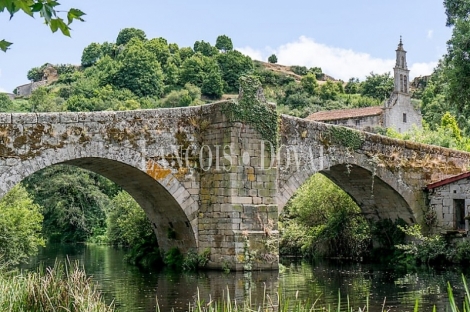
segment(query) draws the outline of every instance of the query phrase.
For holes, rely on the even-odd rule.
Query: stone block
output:
[[[252,204],[253,202],[252,197],[232,197],[231,200],[232,203],[237,204]]]

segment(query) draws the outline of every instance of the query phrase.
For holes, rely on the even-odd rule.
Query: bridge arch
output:
[[[279,180],[279,190],[277,200],[280,213],[289,200],[300,186],[316,173],[320,173],[324,175],[346,192],[358,205],[367,219],[374,220],[389,218],[393,220],[400,218],[411,224],[417,222],[421,216],[422,212],[418,207],[418,202],[412,189],[402,181],[400,175],[376,164],[366,155],[357,153],[352,156],[348,150],[336,150],[335,155],[325,155],[320,159],[315,160],[318,166],[314,168],[307,166],[301,170],[295,170],[283,180]]]
[[[132,196],[145,212],[152,225],[160,247],[164,250],[177,246],[182,252],[197,248],[197,215],[198,205],[184,185],[168,170],[163,169],[151,160],[146,158],[138,151],[128,148],[102,144],[102,141],[85,145],[74,144],[66,146],[60,149],[52,149],[44,150],[41,155],[30,159],[21,160],[16,158],[10,159],[9,169],[0,173],[0,178],[3,182],[0,188],[0,197],[7,193],[10,189],[28,176],[46,167],[59,164],[63,164],[75,166],[97,173],[111,180],[119,185]],[[170,228],[176,233],[176,238],[168,235]]]

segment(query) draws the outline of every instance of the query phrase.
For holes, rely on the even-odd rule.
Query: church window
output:
[[[403,76],[404,75],[400,74],[400,92],[401,92],[405,91],[403,89],[403,84],[404,86],[403,81]]]
[[[407,77],[405,74],[404,79],[404,92],[407,93],[408,91],[408,84]]]
[[[401,67],[404,68],[405,66],[405,59],[403,55],[401,58]]]
[[[403,113],[403,123],[406,123],[407,121],[407,114],[405,113]]]

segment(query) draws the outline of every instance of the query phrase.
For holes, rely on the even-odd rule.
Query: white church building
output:
[[[406,60],[406,52],[403,47],[402,39],[400,37],[400,41],[396,50],[396,63],[394,69],[394,89],[389,99],[385,101],[384,105],[382,106],[324,111],[317,112],[310,115],[305,119],[316,121],[346,126],[366,131],[373,131],[375,127],[392,128],[400,132],[406,132],[414,126],[421,127],[422,115],[412,106],[409,85],[409,71]]]

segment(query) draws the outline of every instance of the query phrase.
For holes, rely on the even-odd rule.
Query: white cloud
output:
[[[434,69],[438,64],[437,62],[430,62],[428,63],[414,63],[410,68],[410,76],[412,77],[423,76],[432,74],[432,73]]]
[[[262,61],[266,61],[267,60],[267,56],[266,59],[264,56],[266,53],[262,51],[254,49],[250,47],[245,47],[243,48],[236,48],[236,50],[237,50],[244,54],[249,56],[253,59]]]
[[[297,65],[309,67],[317,66],[322,68],[323,72],[337,79],[341,79],[345,81],[352,77],[357,77],[362,80],[372,72],[380,74],[387,72],[393,73],[393,68],[395,64],[395,59],[384,59],[374,57],[367,53],[352,51],[354,50],[328,46],[314,41],[313,39],[302,36],[297,40],[283,45],[275,49],[267,48],[261,50],[257,50],[250,47],[238,48],[239,51],[255,59],[265,61],[271,53],[275,53],[278,59],[278,63],[284,65]],[[413,64],[410,69],[410,74],[411,78],[417,76],[430,74],[436,63],[423,63]]]
[[[6,89],[5,89],[1,87],[0,88],[0,93],[7,93]]]
[[[428,30],[427,34],[427,38],[430,39],[434,38],[433,37],[433,30]]]

